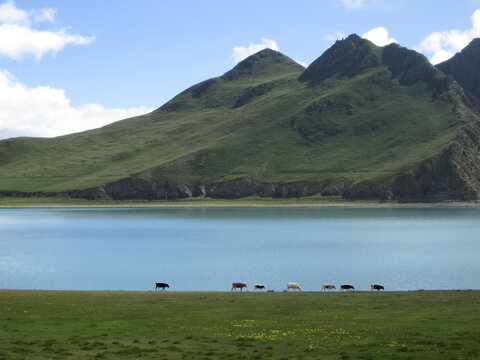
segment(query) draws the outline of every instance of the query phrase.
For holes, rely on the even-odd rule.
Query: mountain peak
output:
[[[282,58],[286,58],[288,57],[279,52],[270,48],[266,48],[251,55],[239,62],[232,70],[240,70],[249,69],[253,67],[257,63],[265,59]]]
[[[347,41],[355,43],[357,46],[361,44],[365,41],[369,41],[365,39],[364,39],[358,35],[354,33],[352,34],[351,34],[346,38],[343,40],[337,40],[337,42],[343,41]]]
[[[383,48],[383,56],[382,60],[383,64],[387,65],[392,73],[392,77],[398,77],[400,85],[404,85],[408,86],[418,81],[425,81],[430,85],[443,87],[444,85],[445,76],[432,65],[425,56],[413,50],[401,46],[395,43],[391,43]]]
[[[452,58],[444,62],[448,62],[451,60],[456,57],[463,56],[468,56],[472,58],[474,58],[478,60],[480,57],[480,38],[475,38],[463,49]]]
[[[278,51],[274,50],[270,48],[264,48],[266,49],[261,50],[254,54],[249,57],[251,57],[258,58],[271,57],[286,56],[284,55]]]
[[[464,51],[468,51],[470,49],[475,49],[480,50],[480,38],[475,38],[470,42],[468,46],[463,49],[462,52]]]
[[[336,74],[342,77],[355,75],[367,68],[380,65],[381,59],[381,55],[382,49],[368,40],[362,38],[356,34],[351,34],[346,39],[338,40],[305,70],[298,80],[308,81],[313,85],[317,84],[330,77]]]
[[[473,95],[480,99],[480,38],[476,38],[471,41],[469,45],[450,59],[437,65],[436,67],[445,73],[451,76],[465,89]]]
[[[237,64],[234,68],[223,75],[223,77],[229,80],[233,80],[244,75],[258,75],[264,73],[279,71],[303,71],[304,69],[302,66],[290,58],[280,52],[267,48],[266,48],[248,57]]]

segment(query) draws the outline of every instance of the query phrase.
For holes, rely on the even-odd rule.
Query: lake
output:
[[[338,287],[343,283],[353,284],[358,290],[368,290],[373,283],[383,284],[386,290],[451,289],[480,289],[480,209],[474,208],[195,208],[0,209],[0,288],[26,289],[99,290],[154,290],[154,282],[168,282],[171,290],[230,290],[232,282],[246,282],[250,291],[255,283],[262,283],[277,291],[285,290],[287,282],[298,282],[305,291],[320,290],[323,282],[333,283]]]

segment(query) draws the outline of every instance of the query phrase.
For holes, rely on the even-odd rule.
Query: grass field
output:
[[[282,359],[480,359],[480,291],[448,291],[325,293],[291,293],[169,292],[89,292],[0,290],[0,359]]]

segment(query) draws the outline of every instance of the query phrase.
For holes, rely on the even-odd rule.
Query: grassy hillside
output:
[[[232,107],[245,90],[265,82],[281,85],[289,80],[294,82],[303,68],[285,57],[280,56],[283,62],[275,63],[274,56],[262,60],[252,76],[240,73],[234,80],[224,77],[202,83],[187,90],[158,110],[148,115],[122,121],[100,129],[49,139],[37,139],[27,138],[11,139],[0,142],[0,167],[2,174],[0,181],[0,190],[41,191],[57,191],[86,188],[101,185],[181,158],[198,151],[222,147],[243,128],[252,126],[249,119],[246,119],[241,109],[234,111]],[[273,96],[281,96],[281,92],[286,90],[281,89]],[[264,67],[270,71],[265,73]]]
[[[82,292],[18,291],[0,290],[0,359],[212,359],[425,359],[477,359],[480,355],[480,295],[478,291],[435,291],[376,293],[231,293],[119,292]]]
[[[200,185],[202,194],[210,195],[203,187],[243,178],[261,184],[307,182],[335,185],[329,192],[341,196],[344,187],[367,181],[383,181],[405,172],[428,159],[435,158],[450,146],[467,117],[458,111],[462,98],[449,86],[447,78],[418,54],[396,46],[381,48],[353,35],[332,47],[306,70],[284,55],[268,49],[251,56],[223,76],[205,81],[188,89],[157,110],[147,115],[118,122],[100,129],[51,139],[18,138],[0,141],[0,192],[57,192],[89,189],[103,186],[100,196],[124,198],[161,198],[170,194],[186,196],[195,193],[194,186]],[[231,190],[217,190],[218,197]],[[250,195],[239,190],[237,196]],[[353,61],[344,63],[346,57]],[[399,63],[397,57],[406,60]]]

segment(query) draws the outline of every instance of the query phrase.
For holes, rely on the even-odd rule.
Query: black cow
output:
[[[342,284],[341,287],[340,291],[341,289],[341,291],[344,290],[355,290],[354,286],[352,285],[346,284]]]
[[[156,282],[155,285],[156,283],[155,290],[156,290],[160,288],[163,288],[161,289],[165,290],[165,288],[169,288],[169,284],[160,282]]]
[[[380,290],[384,290],[384,286],[376,284],[372,284],[371,286],[371,290],[375,290],[379,291]]]

